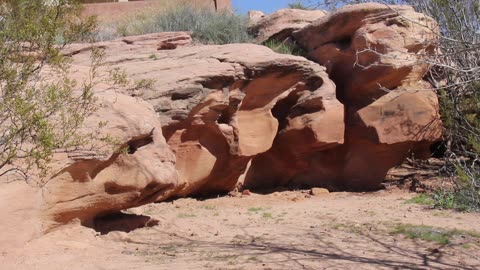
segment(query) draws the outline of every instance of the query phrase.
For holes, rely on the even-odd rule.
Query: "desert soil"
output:
[[[265,195],[255,194],[199,200],[190,198],[149,205],[126,211],[130,218],[119,222],[112,222],[106,227],[99,224],[99,228],[112,229],[116,225],[123,228],[134,221],[151,217],[158,222],[150,221],[149,226],[128,232],[113,231],[103,234],[77,224],[71,224],[32,241],[20,249],[11,249],[0,254],[1,269],[229,269],[480,269],[480,240],[478,223],[480,214],[431,209],[426,206],[405,203],[416,194],[393,188],[372,193],[334,193],[312,196],[306,191],[292,191],[276,192]],[[442,230],[464,230],[449,234],[449,244],[410,238],[393,232],[401,224],[423,225],[434,233]]]

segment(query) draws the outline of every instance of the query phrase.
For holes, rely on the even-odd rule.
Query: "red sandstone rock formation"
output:
[[[108,125],[100,131],[117,138],[129,150],[121,153],[113,151],[93,156],[78,152],[55,156],[53,167],[57,169],[44,187],[31,198],[37,202],[35,213],[40,213],[57,223],[65,223],[77,218],[86,223],[96,216],[176,196],[229,191],[240,185],[248,188],[271,187],[289,185],[326,187],[330,189],[368,189],[378,187],[388,170],[413,153],[418,157],[428,157],[430,144],[439,138],[441,131],[436,93],[422,80],[429,67],[422,60],[434,51],[435,36],[429,28],[436,29],[433,21],[405,6],[388,7],[372,3],[345,7],[310,24],[292,34],[293,38],[306,49],[313,62],[301,57],[278,54],[265,47],[251,44],[236,44],[220,46],[193,46],[187,33],[163,33],[127,38],[95,44],[75,44],[63,52],[71,56],[76,78],[81,78],[90,65],[89,55],[92,47],[105,48],[105,62],[99,71],[105,78],[113,68],[125,71],[132,83],[128,88],[111,89],[105,84],[97,84],[97,95],[102,106],[85,124],[85,130],[93,129],[99,120],[108,120]],[[175,44],[167,50],[160,49],[166,44]]]
[[[262,46],[247,44],[216,46],[181,46],[174,50],[158,51],[148,36],[148,41],[127,42],[120,40],[101,44],[106,50],[106,62],[110,69],[117,68],[126,71],[132,80],[153,79],[155,83],[150,89],[130,89],[130,94],[140,97],[152,104],[159,115],[163,128],[163,133],[176,156],[176,165],[180,181],[186,185],[176,194],[183,196],[195,193],[227,191],[234,189],[241,175],[246,173],[248,162],[257,155],[268,152],[279,139],[285,141],[284,145],[294,149],[297,139],[308,140],[318,153],[344,143],[343,105],[336,100],[334,85],[327,76],[322,67],[301,57],[277,54]],[[87,64],[88,49],[71,48],[74,63]],[[261,183],[265,180],[255,179]]]
[[[271,149],[279,134],[299,131],[303,130],[312,134],[311,140],[319,145],[339,144],[343,143],[343,106],[335,99],[335,88],[324,72],[323,68],[300,57],[277,54],[262,46],[245,44],[221,46],[201,46],[182,48],[157,56],[168,61],[158,61],[148,64],[147,76],[159,78],[154,89],[143,90],[140,96],[151,103],[161,115],[165,137],[177,156],[177,169],[181,180],[187,183],[180,195],[185,196],[194,193],[206,193],[232,190],[245,170],[250,159]],[[155,71],[168,69],[169,76],[163,77]],[[121,66],[131,73],[135,73],[131,68],[142,69],[140,64],[135,67]],[[322,132],[322,127],[333,123],[327,132]],[[175,61],[174,66],[167,59]]]
[[[418,157],[429,157],[429,144],[441,137],[441,124],[438,112],[438,100],[428,83],[422,80],[429,68],[425,61],[429,55],[435,53],[436,33],[436,24],[431,18],[416,12],[410,6],[389,6],[371,3],[346,6],[331,14],[322,18],[293,34],[296,41],[306,49],[313,60],[327,67],[327,71],[337,86],[337,96],[346,108],[346,123],[345,144],[340,150],[343,164],[342,181],[347,187],[364,188],[374,188],[383,180],[385,175],[390,168],[402,162],[409,153],[414,153]]]
[[[25,180],[13,174],[8,174],[0,178],[1,202],[2,207],[0,214],[9,218],[1,224],[0,229],[5,232],[14,228],[22,233],[6,234],[7,238],[0,238],[0,242],[4,241],[14,245],[27,241],[58,226],[78,220],[84,225],[91,226],[95,217],[165,199],[169,197],[182,186],[175,169],[175,157],[162,135],[162,127],[154,110],[147,102],[110,89],[101,83],[96,89],[99,107],[95,114],[89,117],[79,132],[87,134],[94,133],[86,148],[64,153],[55,154],[51,163],[52,175],[45,179],[31,179]],[[101,141],[107,134],[120,143],[118,148]],[[81,67],[74,70],[76,78],[84,76],[85,69]],[[105,126],[99,129],[99,122],[106,122]],[[15,235],[15,239],[8,238]]]
[[[66,223],[76,218],[86,223],[90,222],[95,216],[106,214],[142,205],[167,198],[180,184],[174,167],[175,159],[162,134],[162,127],[153,109],[145,101],[110,91],[99,91],[98,96],[100,105],[100,109],[88,119],[83,128],[84,133],[98,128],[99,121],[106,121],[106,126],[100,129],[102,137],[107,134],[120,142],[125,151],[117,152],[101,143],[90,142],[94,145],[104,145],[106,153],[101,150],[93,156],[91,152],[73,152],[54,156],[55,162],[55,167],[62,168],[42,186],[46,215],[58,223]]]

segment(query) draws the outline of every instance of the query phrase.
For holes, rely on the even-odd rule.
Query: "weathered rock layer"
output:
[[[296,141],[295,148],[311,149],[298,154],[292,154],[297,150],[287,150],[285,142],[278,143],[268,152],[255,158],[252,162],[253,173],[245,179],[250,187],[290,183],[294,184],[321,185],[333,188],[371,189],[378,187],[389,169],[402,162],[410,153],[419,158],[429,158],[429,144],[439,139],[442,131],[438,111],[438,100],[431,86],[423,78],[429,69],[426,59],[435,53],[435,44],[437,40],[437,26],[434,20],[420,13],[415,12],[410,6],[388,6],[380,4],[368,3],[342,7],[334,13],[325,15],[287,36],[278,34],[270,29],[281,29],[284,23],[276,18],[275,14],[265,16],[252,27],[263,40],[275,39],[279,41],[296,44],[304,49],[310,59],[326,67],[329,75],[336,85],[336,96],[345,108],[345,142],[326,152],[317,153],[306,140]],[[302,22],[302,18],[291,11],[289,20]],[[273,170],[268,168],[268,164],[277,164]],[[291,160],[299,160],[297,165]],[[261,177],[264,181],[256,181]]]
[[[277,54],[262,46],[245,44],[238,45],[184,47],[173,51],[157,53],[157,60],[141,61],[134,66],[126,64],[116,66],[132,74],[142,70],[142,77],[155,78],[155,85],[150,89],[141,89],[138,95],[153,105],[159,114],[163,124],[163,132],[177,159],[176,167],[181,181],[187,183],[178,195],[186,195],[194,193],[229,191],[235,188],[240,176],[245,173],[248,162],[254,157],[271,149],[280,134],[303,133],[305,138],[318,146],[319,151],[343,142],[344,127],[343,122],[343,105],[336,100],[334,84],[330,80],[322,67],[303,58]]]
[[[43,195],[47,217],[58,223],[66,223],[74,219],[79,219],[87,225],[96,216],[111,213],[164,199],[177,189],[179,185],[176,171],[174,167],[175,159],[162,134],[162,128],[155,113],[149,104],[142,100],[111,91],[104,91],[97,93],[100,107],[86,122],[83,131],[87,133],[96,130],[100,121],[107,124],[99,129],[101,133],[92,138],[91,145],[96,148],[94,152],[76,151],[65,154],[59,154],[54,157],[60,170],[43,185]],[[101,141],[107,135],[120,143],[117,149]],[[95,142],[97,137],[99,141]]]
[[[237,44],[218,46],[192,45],[189,33],[161,33],[127,38],[95,44],[76,44],[63,52],[72,57],[75,77],[86,78],[92,47],[105,49],[105,61],[99,72],[104,78],[113,71],[127,74],[130,86],[116,89],[104,84],[95,85],[100,108],[85,124],[84,131],[95,130],[99,122],[106,121],[106,125],[98,131],[118,140],[125,151],[111,150],[101,155],[78,152],[54,156],[56,172],[42,188],[42,204],[37,206],[54,223],[65,223],[77,218],[86,223],[98,216],[175,196],[224,192],[239,188],[262,188],[291,185],[298,186],[318,186],[330,189],[369,189],[378,187],[389,169],[400,163],[410,154],[426,159],[429,155],[429,146],[441,136],[437,95],[423,78],[430,67],[423,60],[435,51],[435,22],[409,7],[362,4],[342,8],[331,14],[318,12],[297,22],[290,11],[282,11],[273,16],[264,16],[257,25],[262,40],[273,38],[288,38],[306,50],[311,61],[301,57],[278,54],[263,46],[250,44]],[[285,19],[280,14],[291,14]]]
[[[345,145],[341,149],[344,153],[342,178],[347,187],[360,188],[374,188],[383,180],[388,170],[403,161],[407,155],[412,153],[421,158],[430,156],[429,146],[432,141],[438,140],[441,134],[441,123],[438,112],[438,101],[435,93],[427,82],[422,80],[430,67],[426,62],[428,56],[435,53],[436,31],[437,26],[434,20],[420,13],[415,12],[410,6],[390,6],[370,3],[343,7],[337,11],[322,18],[293,34],[297,42],[307,50],[309,56],[318,63],[327,67],[327,71],[337,86],[337,97],[345,105],[346,113]]]

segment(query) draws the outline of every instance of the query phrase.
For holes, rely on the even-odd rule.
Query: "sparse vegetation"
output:
[[[261,211],[263,211],[265,210],[261,207],[252,207],[247,210],[250,212],[255,212],[257,213]]]
[[[442,189],[435,193],[433,197],[434,198],[435,206],[440,208],[447,209],[454,209],[462,211],[470,211],[479,210],[479,206],[476,204],[472,204],[471,197],[471,193],[470,195],[471,189],[469,188],[462,188],[464,189],[452,190],[448,190]]]
[[[297,46],[293,44],[282,42],[275,40],[271,39],[273,40],[269,40],[264,43],[264,46],[268,47],[277,53],[294,55],[301,56],[305,56],[306,54],[304,50]]]
[[[416,204],[432,206],[435,204],[435,201],[430,194],[421,193],[406,201],[407,204]]]
[[[70,63],[68,58],[60,53],[64,46],[74,41],[87,39],[95,27],[95,20],[91,18],[80,18],[81,6],[74,0],[54,1],[48,4],[43,0],[6,0],[0,2],[0,176],[13,172],[17,172],[24,176],[31,170],[39,171],[43,177],[48,170],[48,164],[54,152],[65,151],[84,146],[86,142],[85,137],[76,133],[85,119],[95,110],[95,99],[92,92],[96,70],[102,57],[101,52],[96,50],[92,53],[92,68],[89,75],[92,80],[79,83],[70,77]]]
[[[248,18],[245,16],[238,15],[225,11],[214,11],[206,9],[197,9],[187,6],[183,6],[166,10],[156,10],[128,18],[124,21],[119,23],[116,31],[118,36],[138,35],[150,33],[176,31],[191,31],[193,39],[206,44],[219,44],[242,43],[250,42],[251,38],[248,33]],[[99,38],[103,37],[114,38],[109,33],[104,34],[98,33]],[[107,32],[112,27],[104,26]]]
[[[445,245],[450,243],[453,237],[458,236],[467,236],[475,238],[480,238],[480,233],[475,232],[471,231],[455,230],[449,230],[440,228],[436,228],[429,226],[421,225],[401,224],[397,224],[391,234],[400,234],[405,236],[411,239],[421,239],[427,241],[435,242],[442,245]]]
[[[452,233],[448,231],[441,229],[436,229],[432,227],[420,225],[398,224],[392,232],[394,234],[401,234],[411,239],[422,239],[422,240],[435,242],[442,245],[449,244]]]
[[[332,224],[331,227],[336,230],[339,230],[355,234],[364,234],[363,229],[366,224],[362,225],[358,224],[352,224],[338,223],[334,223],[336,224]]]
[[[265,218],[273,218],[273,217],[272,213],[266,212],[264,213],[263,213],[262,217]]]
[[[441,114],[446,130],[444,137],[446,148],[446,157],[448,164],[445,171],[453,179],[454,185],[453,189],[443,189],[434,197],[437,205],[446,208],[454,208],[462,210],[480,210],[480,101],[479,86],[480,74],[478,67],[478,60],[480,53],[478,46],[478,33],[480,29],[480,7],[478,1],[472,0],[456,1],[422,0],[412,4],[420,11],[430,15],[439,22],[442,35],[439,46],[444,53],[434,60],[435,65],[430,75],[435,84],[440,87],[439,96],[441,103]],[[443,86],[438,80],[444,80]]]
[[[288,8],[293,9],[307,10],[311,10],[312,8],[309,7],[304,4],[300,1],[296,1],[292,3],[290,3],[288,4]]]
[[[191,213],[179,213],[177,216],[177,218],[195,218],[196,216],[195,214]]]
[[[115,68],[111,70],[110,71],[110,78],[113,83],[119,85],[123,86],[127,86],[129,84],[128,75],[125,71],[119,68]]]
[[[150,89],[150,90],[154,88],[156,80],[152,79],[140,79],[142,80],[135,81],[135,83],[132,89],[133,90],[146,89]]]

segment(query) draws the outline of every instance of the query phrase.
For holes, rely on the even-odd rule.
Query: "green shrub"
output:
[[[120,33],[119,29],[118,22],[114,22],[116,23],[100,23],[98,27],[98,28],[94,34],[94,39],[96,42],[113,40],[122,36]]]
[[[454,209],[462,211],[476,211],[480,210],[480,196],[478,193],[477,188],[469,186],[465,186],[461,187],[457,187],[449,190],[445,189],[438,190],[433,196],[434,202],[435,207],[446,209]]]
[[[423,194],[419,194],[412,198],[406,201],[405,203],[410,204],[416,204],[432,206],[435,204],[435,200],[430,195],[422,193]]]
[[[422,240],[435,242],[444,245],[450,242],[451,233],[448,231],[442,229],[438,229],[427,226],[419,225],[402,224],[398,224],[395,228],[392,233],[395,234],[401,234],[411,239],[422,239]]]
[[[297,2],[290,3],[288,4],[288,8],[293,9],[307,10],[311,10],[313,9],[305,5],[300,1],[295,1]]]
[[[422,225],[402,224],[397,224],[391,233],[394,234],[400,234],[405,236],[411,239],[421,239],[425,241],[435,242],[442,245],[445,245],[450,243],[452,239],[459,236],[463,238],[465,237],[478,238],[480,237],[479,233],[475,231],[469,231],[453,229],[452,230]]]
[[[304,50],[299,47],[295,45],[282,42],[274,40],[269,40],[263,43],[263,45],[270,48],[271,49],[275,52],[283,54],[287,54],[301,56],[305,56],[306,54]]]
[[[248,211],[257,213],[257,212],[261,211],[265,211],[265,209],[261,207],[251,207],[247,209],[249,210]]]
[[[248,25],[249,19],[245,16],[241,16],[225,11],[216,12],[212,10],[204,9],[196,9],[192,7],[185,6],[163,11],[159,10],[151,13],[145,13],[131,18],[120,24],[116,31],[122,36],[137,35],[160,32],[181,31],[188,31],[192,32],[192,38],[206,44],[220,44],[243,43],[250,42],[251,38],[248,33]]]
[[[76,134],[84,120],[97,108],[92,90],[94,81],[87,81],[79,83],[70,78],[70,60],[60,52],[65,45],[77,40],[84,40],[95,26],[95,20],[81,17],[81,6],[74,0],[52,1],[49,5],[43,0],[2,0],[0,4],[0,145],[0,176],[15,171],[25,176],[31,170],[36,170],[45,175],[48,169],[48,163],[53,153],[83,146],[87,137]],[[92,55],[92,68],[90,72],[92,80],[95,76],[95,70],[101,60],[101,52],[95,51]],[[48,70],[49,77],[40,72]]]

